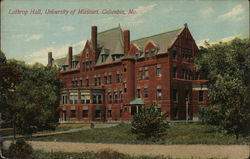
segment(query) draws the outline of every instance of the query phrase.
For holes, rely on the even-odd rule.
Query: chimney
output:
[[[52,66],[52,52],[48,52],[48,66]]]
[[[72,66],[72,58],[73,50],[72,46],[69,46],[68,51],[68,66],[70,70]]]
[[[91,39],[92,45],[96,53],[97,47],[97,26],[92,26],[91,35]]]
[[[128,30],[124,30],[124,53],[127,54],[128,54],[128,53],[130,49],[130,31]]]

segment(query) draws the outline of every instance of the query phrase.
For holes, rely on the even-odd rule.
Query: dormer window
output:
[[[143,51],[140,51],[140,56],[144,55],[143,54]]]
[[[106,55],[102,55],[101,57],[101,61],[104,62],[105,62],[105,61],[107,57]]]
[[[112,55],[112,60],[115,61],[119,59],[121,59],[119,58],[123,55],[121,54],[117,53]]]
[[[64,71],[68,70],[68,65],[62,65],[62,70]]]
[[[72,68],[76,68],[79,61],[79,57],[75,55],[74,57],[73,55],[72,64]]]

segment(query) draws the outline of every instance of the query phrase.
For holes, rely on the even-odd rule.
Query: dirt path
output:
[[[228,159],[247,159],[249,156],[249,146],[245,145],[142,145],[120,144],[113,144],[91,143],[85,143],[63,142],[49,142],[35,141],[31,141],[33,148],[37,150],[40,149],[46,151],[55,151],[74,152],[97,151],[99,151],[107,148],[131,155],[161,155],[168,156],[168,155],[176,157],[183,157],[188,158],[192,157],[199,158],[206,158],[217,157],[224,158],[228,157]],[[10,141],[5,141],[4,145],[7,147],[10,143]]]

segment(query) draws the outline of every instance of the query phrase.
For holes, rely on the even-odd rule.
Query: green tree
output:
[[[209,81],[209,96],[210,106],[205,108],[201,108],[201,116],[202,120],[209,124],[213,124],[218,125],[222,128],[228,133],[234,133],[238,139],[240,133],[244,135],[249,134],[250,130],[250,85],[249,87],[250,81],[250,43],[249,39],[239,39],[237,38],[227,43],[221,43],[212,45],[208,45],[208,47],[201,49],[201,55],[195,60],[198,70],[208,75]]]
[[[158,108],[156,103],[152,103],[151,106],[142,108],[141,111],[136,114],[135,114],[134,118],[132,122],[132,127],[131,129],[133,133],[137,134],[138,138],[141,139],[157,140],[161,137],[165,135],[166,135],[166,131],[169,126],[168,122],[166,121],[165,116],[161,114],[161,112]]]
[[[30,134],[41,130],[45,130],[54,129],[58,122],[58,115],[59,95],[60,83],[58,77],[58,70],[53,67],[44,66],[41,64],[37,63],[33,65],[28,65],[21,61],[12,60],[8,60],[7,63],[20,73],[19,77],[18,82],[15,86],[13,91],[8,95],[7,105],[8,105],[4,112],[5,121],[9,121],[13,126],[15,132],[16,129],[18,133],[25,134]]]

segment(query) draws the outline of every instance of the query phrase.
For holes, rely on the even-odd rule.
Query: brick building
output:
[[[207,93],[206,80],[198,73],[195,70],[192,58],[198,54],[198,48],[186,24],[182,28],[135,40],[130,41],[130,30],[121,30],[120,26],[115,28],[97,33],[97,26],[92,26],[91,35],[91,40],[87,41],[82,51],[78,54],[73,55],[73,48],[69,46],[68,55],[64,58],[53,60],[51,51],[48,55],[48,65],[55,65],[61,68],[59,79],[61,80],[62,88],[60,93],[61,99],[60,103],[61,113],[60,120],[65,121],[120,120],[127,120],[132,119],[133,115],[140,110],[141,106],[149,106],[152,102],[156,102],[163,113],[168,114],[168,119],[175,120],[184,120],[188,114],[188,119],[195,119],[200,106],[206,105],[207,101]]]

